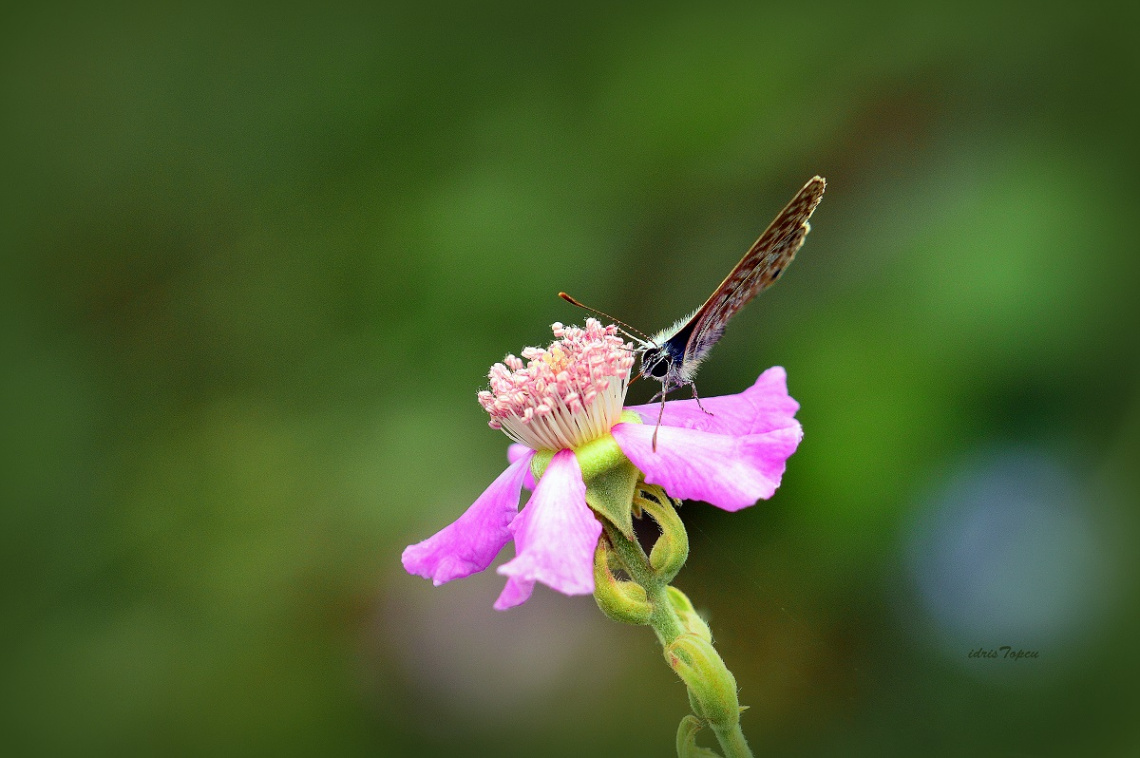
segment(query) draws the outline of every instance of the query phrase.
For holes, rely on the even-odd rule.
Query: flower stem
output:
[[[711,754],[708,750],[695,746],[695,730],[708,725],[716,736],[726,758],[753,758],[741,729],[735,680],[711,644],[711,634],[705,622],[697,615],[687,597],[669,583],[687,554],[688,544],[683,525],[673,509],[673,502],[659,487],[642,484],[634,502],[656,519],[663,532],[658,544],[665,546],[665,550],[654,549],[652,560],[638,542],[627,537],[618,529],[604,522],[606,552],[631,581],[643,589],[645,598],[641,606],[649,605],[649,614],[620,617],[611,613],[611,617],[629,623],[641,623],[652,627],[662,646],[668,663],[686,684],[695,715],[682,722],[682,731],[688,738],[677,740],[680,758]],[[615,607],[599,597],[598,601],[603,610]],[[681,554],[658,555],[670,551]]]
[[[713,730],[727,758],[753,758],[753,754],[750,749],[739,724],[728,730],[723,730],[713,726]]]
[[[606,523],[605,531],[622,567],[634,582],[644,589],[652,610],[648,623],[654,630],[663,646],[670,644],[684,631],[681,622],[668,599],[666,591],[667,584],[659,579],[650,567],[648,558],[640,544],[627,538],[618,530]]]

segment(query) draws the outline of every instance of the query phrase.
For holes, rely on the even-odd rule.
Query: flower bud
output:
[[[683,718],[678,728],[676,740],[676,749],[679,758],[719,758],[719,754],[709,749],[701,747],[696,744],[696,736],[703,727],[702,722],[696,716],[688,715]]]
[[[604,535],[598,542],[594,560],[595,600],[599,608],[610,618],[621,623],[644,625],[649,622],[653,609],[647,598],[646,590],[635,582],[618,580],[611,571],[609,564],[609,541]]]
[[[686,530],[674,507],[670,498],[657,486],[641,489],[635,503],[656,521],[662,532],[650,552],[650,564],[658,578],[665,583],[670,583],[686,562],[689,550],[689,545]]]
[[[709,642],[694,634],[683,634],[665,648],[665,657],[671,667],[685,682],[696,713],[718,730],[734,729],[739,723],[739,705],[735,679]]]
[[[708,642],[712,642],[711,630],[703,618],[698,614],[685,594],[674,586],[668,586],[666,592],[670,603],[688,633],[693,634]]]

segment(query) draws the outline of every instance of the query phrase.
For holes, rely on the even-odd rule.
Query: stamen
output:
[[[635,355],[618,335],[619,331],[615,325],[604,326],[596,319],[588,318],[584,328],[552,324],[552,331],[557,340],[546,348],[528,347],[520,352],[526,362],[513,355],[492,366],[488,375],[490,389],[477,393],[478,402],[490,414],[490,428],[500,429],[514,440],[537,450],[575,448],[604,435],[619,421]]]

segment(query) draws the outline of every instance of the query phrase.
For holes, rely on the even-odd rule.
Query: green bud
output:
[[[700,703],[695,696],[693,690],[686,689],[691,708],[698,717],[703,719],[704,717],[703,711]]]
[[[599,608],[611,619],[621,623],[644,625],[649,622],[653,609],[647,598],[647,594],[644,588],[634,582],[618,580],[613,574],[609,564],[611,547],[607,538],[604,536],[599,539],[594,558],[595,600]]]
[[[739,723],[739,705],[735,680],[709,641],[692,634],[683,634],[665,648],[665,657],[671,667],[682,679],[688,688],[695,712],[706,720],[717,730],[733,730]]]
[[[650,564],[659,579],[665,583],[671,582],[687,560],[689,549],[689,544],[686,530],[673,505],[672,501],[659,486],[643,486],[640,497],[635,498],[635,504],[650,515],[657,523],[662,533],[655,543],[650,553]]]
[[[693,634],[708,642],[712,641],[711,631],[707,623],[696,611],[690,601],[684,593],[675,587],[667,586],[666,591],[670,604],[688,633]]]
[[[678,758],[720,758],[719,754],[712,750],[697,745],[695,738],[704,725],[697,717],[689,715],[683,718],[678,728],[676,740],[676,747]]]

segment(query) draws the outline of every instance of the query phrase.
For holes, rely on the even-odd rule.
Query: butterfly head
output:
[[[670,349],[670,345],[666,343],[659,347],[651,346],[644,349],[641,359],[640,375],[645,378],[651,378],[661,382],[666,392],[682,384],[680,373],[680,363]]]
[[[642,353],[641,368],[641,374],[644,376],[662,380],[667,376],[671,363],[668,353],[662,349],[657,347],[649,347]]]

